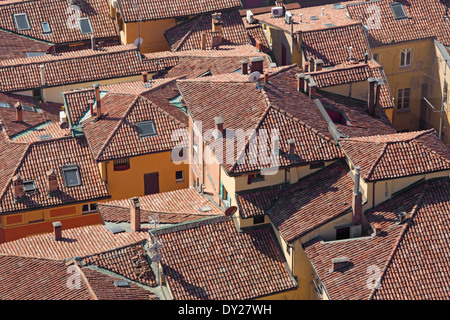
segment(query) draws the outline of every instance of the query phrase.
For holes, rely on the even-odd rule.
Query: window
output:
[[[122,159],[114,160],[114,165],[113,163],[114,169],[112,170],[116,171],[120,171],[127,170],[130,168],[130,163],[129,158],[124,158],[126,159]]]
[[[0,102],[0,107],[2,108],[6,108],[10,109],[12,108],[11,104],[4,102]]]
[[[52,32],[49,22],[41,22],[41,26],[42,26],[43,33],[50,33]]]
[[[337,228],[336,231],[336,240],[346,239],[350,238],[350,227],[344,227],[342,228]]]
[[[35,106],[27,105],[23,105],[23,110],[26,111],[40,113],[44,112],[42,110],[42,109],[34,107]]]
[[[322,168],[326,165],[325,164],[324,162],[317,162],[319,163],[314,163],[310,164],[310,170]]]
[[[184,180],[184,171],[180,170],[182,171],[176,171],[176,182],[183,182]]]
[[[409,109],[410,105],[410,88],[405,88],[407,89],[399,89],[398,92],[397,108],[398,110],[402,110]]]
[[[82,207],[82,214],[90,213],[98,211],[97,210],[97,205],[94,203],[90,204],[84,204]]]
[[[397,20],[401,20],[407,18],[407,16],[403,6],[401,3],[391,3],[391,8],[394,14],[395,19]]]
[[[26,192],[33,192],[37,189],[36,188],[34,180],[27,180],[29,181],[24,181],[23,185],[25,193]]]
[[[231,205],[231,198],[228,193],[226,189],[223,185],[221,181],[220,184],[219,195],[222,200],[226,200],[226,205],[229,206]]]
[[[15,14],[13,15],[16,27],[18,31],[22,31],[31,29],[29,23],[28,18],[26,13],[22,13],[18,14]]]
[[[143,137],[154,136],[157,134],[156,131],[153,121],[146,121],[142,122],[136,123],[138,131],[140,137]]]
[[[401,58],[400,65],[401,67],[410,66],[411,66],[411,54],[412,50],[410,49],[403,49],[401,52],[400,60]]]
[[[92,33],[92,26],[89,18],[79,18],[79,26],[81,33],[86,34]]]
[[[254,173],[249,175],[248,178],[248,184],[251,184],[253,182],[257,182],[264,181],[264,177],[259,171],[258,173]]]
[[[63,176],[66,184],[68,187],[72,187],[81,185],[81,181],[78,166],[76,165],[68,165],[62,167]]]
[[[26,57],[30,57],[43,56],[47,54],[44,52],[27,52],[25,53]]]
[[[265,219],[264,215],[259,216],[253,217],[253,224],[259,224],[264,223]]]

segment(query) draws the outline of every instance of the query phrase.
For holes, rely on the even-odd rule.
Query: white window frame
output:
[[[400,67],[410,67],[412,64],[412,49],[403,49],[400,54]],[[407,63],[408,59],[408,54],[409,56],[409,63]]]
[[[18,31],[21,31],[30,30],[31,28],[28,18],[27,13],[16,13],[18,14],[13,14],[13,17],[15,25]],[[19,16],[24,16],[26,20],[27,26],[27,28],[20,28],[17,21],[17,19],[15,18]]]

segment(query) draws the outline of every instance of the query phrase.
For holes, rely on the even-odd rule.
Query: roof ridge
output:
[[[447,162],[449,165],[450,163],[450,159],[448,159],[442,156],[441,154],[434,150],[429,147],[422,142],[417,141],[414,139],[413,138],[410,142],[414,143],[420,147],[425,149],[431,154],[438,157],[445,162]],[[422,134],[421,136],[423,136]]]
[[[99,300],[98,296],[96,295],[95,291],[92,287],[86,275],[82,269],[78,264],[80,262],[76,261],[77,262],[73,264],[77,270],[84,282],[90,295],[92,296],[93,300]]]
[[[389,267],[392,262],[393,258],[396,253],[403,238],[407,230],[411,224],[412,219],[416,214],[428,188],[428,182],[426,182],[421,193],[417,199],[410,213],[410,217],[403,226],[397,238],[397,240],[389,256],[389,258],[380,276],[379,281],[380,286],[383,279]],[[367,300],[372,300],[374,295],[378,290],[376,285],[372,290]]]
[[[386,150],[389,144],[385,144],[380,154],[370,169],[366,176],[365,180],[370,180],[370,179],[374,172],[376,167],[381,160],[381,159],[386,152]]]
[[[200,22],[200,20],[202,20],[204,16],[207,16],[204,14],[201,15],[196,18],[198,19],[194,18],[192,19],[195,20],[192,25],[186,33],[179,42],[173,49],[171,50],[177,52],[181,45],[183,45],[187,38],[192,34],[193,30]],[[184,23],[186,24],[191,21],[189,20]],[[177,27],[178,27],[178,25],[174,26]]]
[[[96,252],[98,253],[89,254],[84,256],[78,257],[76,257],[79,262],[82,259],[86,259],[95,256],[108,253],[111,252],[120,250],[133,246],[147,242],[147,239],[142,239],[120,246],[116,247],[107,250]],[[84,263],[83,266],[85,265]]]
[[[139,98],[145,100],[146,100],[150,103],[150,107],[155,107],[156,110],[166,115],[169,119],[173,121],[179,125],[186,127],[186,125],[172,115],[170,113],[163,109],[157,104],[148,98],[144,96],[140,96],[139,94]]]

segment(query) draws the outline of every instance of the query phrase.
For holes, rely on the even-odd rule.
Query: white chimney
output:
[[[40,72],[41,86],[45,86],[45,79],[44,66],[45,68],[44,64],[41,64],[40,66],[39,64]]]

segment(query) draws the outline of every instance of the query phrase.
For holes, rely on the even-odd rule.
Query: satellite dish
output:
[[[261,75],[261,73],[257,71],[252,72],[249,76],[248,79],[250,82],[254,82],[258,81],[258,80]]]
[[[137,46],[142,45],[143,41],[143,40],[142,38],[138,38],[133,42],[134,46],[139,47]]]
[[[230,206],[232,207],[228,207],[225,211],[225,215],[227,216],[230,216],[236,212],[237,211],[237,207],[235,206]]]

